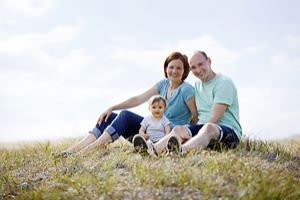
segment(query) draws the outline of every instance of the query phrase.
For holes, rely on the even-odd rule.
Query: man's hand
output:
[[[191,138],[193,137],[190,136],[180,136],[180,138],[182,142],[180,143],[184,144],[186,142]]]

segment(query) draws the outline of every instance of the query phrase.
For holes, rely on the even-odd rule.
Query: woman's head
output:
[[[166,59],[164,65],[164,74],[166,78],[170,78],[170,76],[174,75],[175,79],[177,75],[178,76],[181,76],[179,80],[184,81],[187,77],[189,73],[190,69],[188,60],[187,56],[182,54],[179,52],[172,52]]]

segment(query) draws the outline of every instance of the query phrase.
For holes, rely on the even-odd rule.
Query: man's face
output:
[[[206,59],[201,53],[197,53],[193,55],[190,61],[190,67],[193,74],[202,81],[205,82],[209,81],[211,76],[212,71],[211,70],[210,64],[211,64],[210,58],[208,58]]]

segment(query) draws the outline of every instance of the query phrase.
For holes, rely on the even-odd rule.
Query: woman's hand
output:
[[[104,119],[105,123],[106,122],[111,114],[113,110],[112,106],[111,108],[110,106],[106,111],[102,113],[98,119],[97,123],[100,125]]]

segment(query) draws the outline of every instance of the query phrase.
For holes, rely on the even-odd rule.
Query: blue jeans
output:
[[[96,125],[90,133],[92,133],[97,138],[98,138],[102,135],[104,131],[111,135],[113,141],[117,140],[120,136],[122,136],[127,139],[131,140],[134,135],[139,133],[140,125],[140,124],[143,119],[144,118],[134,113],[127,110],[122,110],[119,114],[113,113],[108,118],[107,122],[102,121],[101,125],[97,124]]]

